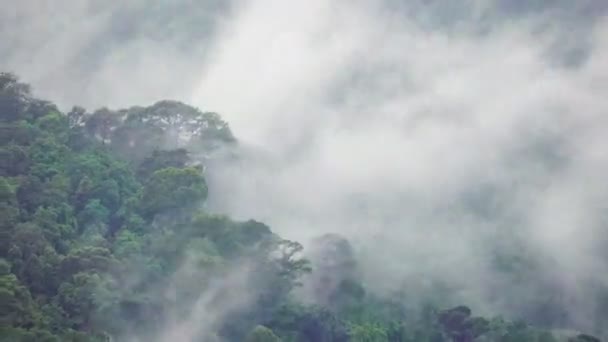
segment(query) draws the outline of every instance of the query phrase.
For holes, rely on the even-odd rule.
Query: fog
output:
[[[185,101],[204,110],[217,111],[229,122],[239,142],[237,161],[218,160],[207,169],[210,186],[209,210],[263,221],[282,236],[304,242],[326,232],[340,233],[352,242],[367,286],[381,293],[406,288],[418,298],[427,294],[430,280],[449,285],[451,302],[468,304],[480,312],[525,315],[527,300],[549,287],[558,289],[570,309],[568,323],[579,329],[601,330],[608,327],[589,327],[598,300],[594,291],[608,287],[605,242],[597,239],[597,231],[606,229],[608,147],[608,26],[605,1],[423,1],[321,1],[291,2],[275,0],[218,2],[214,1],[128,1],[121,6],[100,1],[28,1],[4,6],[0,16],[0,69],[16,72],[41,95],[68,109],[71,105],[124,107],[169,98]],[[510,278],[496,268],[495,255],[517,249],[533,258],[542,272],[533,273],[529,283]]]

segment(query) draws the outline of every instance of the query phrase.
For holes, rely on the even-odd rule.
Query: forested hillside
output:
[[[378,296],[358,280],[357,267],[347,237],[326,234],[316,241],[318,259],[307,259],[302,244],[277,237],[263,222],[239,221],[207,211],[205,204],[209,191],[204,172],[206,161],[239,142],[218,114],[201,111],[179,102],[162,101],[147,107],[133,107],[123,110],[98,109],[92,112],[77,107],[64,114],[52,103],[33,97],[27,84],[4,72],[0,76],[1,155],[0,182],[0,341],[365,341],[460,342],[483,341],[600,341],[589,335],[538,328],[521,321],[495,317],[478,317],[465,305],[450,308],[428,305],[412,307],[402,295]],[[318,299],[313,306],[298,294],[303,287]]]

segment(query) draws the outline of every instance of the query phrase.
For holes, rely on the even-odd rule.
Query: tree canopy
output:
[[[193,341],[348,341],[369,342],[392,341],[449,341],[460,342],[485,341],[559,341],[564,339],[550,330],[537,328],[524,322],[474,316],[469,306],[412,308],[398,296],[381,296],[368,291],[360,276],[348,237],[326,235],[315,241],[309,254],[299,242],[282,239],[263,223],[252,220],[240,221],[209,212],[204,205],[209,193],[203,166],[205,159],[223,147],[238,143],[219,114],[204,112],[176,101],[162,101],[148,107],[134,107],[123,110],[99,109],[91,113],[78,106],[64,114],[54,104],[33,97],[29,86],[10,73],[0,73],[0,160],[0,341],[131,341],[133,337],[154,342],[179,322],[194,322],[183,331],[196,331],[186,336]],[[303,287],[317,299],[312,303],[302,301],[296,292]],[[600,341],[589,334],[569,336],[569,341]]]

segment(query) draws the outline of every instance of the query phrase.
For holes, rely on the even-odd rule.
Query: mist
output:
[[[550,274],[536,275],[545,286],[563,288],[564,301],[577,308],[577,325],[590,321],[597,301],[589,288],[606,285],[605,266],[595,261],[602,252],[602,242],[594,239],[594,231],[603,229],[605,188],[601,170],[605,169],[604,139],[606,102],[600,85],[606,72],[606,23],[586,12],[577,18],[576,9],[565,6],[524,13],[510,13],[496,4],[476,2],[466,6],[470,12],[466,18],[435,13],[436,8],[418,8],[404,16],[395,9],[361,1],[342,6],[317,1],[300,6],[270,1],[246,5],[220,40],[192,102],[222,109],[240,139],[248,144],[245,160],[230,169],[223,165],[210,174],[215,188],[211,207],[239,216],[260,218],[285,235],[303,241],[326,232],[336,232],[348,237],[357,247],[369,287],[388,292],[404,286],[418,290],[420,279],[436,279],[454,288],[455,300],[471,303],[479,310],[523,312],[527,298],[543,290],[519,285],[496,272],[492,255],[513,247],[509,239],[513,234]]]
[[[304,242],[326,233],[338,233],[351,241],[367,287],[381,294],[408,288],[411,297],[426,297],[431,283],[448,284],[450,303],[466,302],[481,313],[506,313],[515,317],[527,315],[527,300],[549,287],[558,289],[570,309],[567,323],[578,329],[605,331],[608,327],[588,326],[599,302],[595,291],[608,288],[605,242],[595,237],[606,228],[608,116],[608,25],[605,1],[430,1],[323,1],[289,2],[274,0],[220,2],[216,1],[130,1],[120,6],[99,1],[28,1],[4,6],[0,19],[0,69],[18,73],[36,92],[66,108],[76,104],[94,108],[107,104],[115,108],[172,98],[222,114],[238,138],[237,160],[220,158],[209,163],[206,176],[210,184],[209,210],[242,219],[253,218],[266,223],[281,236]],[[495,256],[520,248],[544,271],[530,274],[531,282],[521,283],[496,269]]]

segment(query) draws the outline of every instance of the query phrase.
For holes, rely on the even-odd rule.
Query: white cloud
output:
[[[523,237],[540,260],[553,259],[549,273],[556,274],[574,300],[581,325],[585,323],[596,298],[584,289],[586,284],[608,285],[599,231],[604,230],[607,154],[607,128],[608,25],[601,17],[605,6],[596,1],[562,2],[542,12],[540,4],[519,2],[471,1],[456,6],[451,2],[408,2],[408,6],[391,1],[239,1],[215,19],[208,38],[191,40],[187,49],[176,49],[173,39],[155,40],[143,32],[103,50],[90,50],[102,40],[111,20],[125,8],[109,5],[93,16],[84,5],[45,8],[33,0],[7,14],[13,17],[14,29],[0,28],[0,36],[12,50],[0,67],[16,71],[43,93],[62,104],[127,106],[171,96],[223,114],[243,143],[241,163],[211,168],[211,208],[240,217],[261,219],[285,237],[304,240],[327,231],[348,235],[363,256],[362,262],[372,288],[391,288],[418,277],[439,278],[461,287],[464,299],[492,311],[492,305],[525,305],[525,296],[513,289],[488,263],[488,256],[507,232]],[[81,67],[87,51],[103,56],[90,68]],[[499,299],[490,296],[498,288],[505,291]],[[184,10],[176,18],[193,20]],[[17,12],[30,21],[18,22]]]
[[[224,164],[212,177],[215,187],[211,197],[214,207],[242,217],[262,218],[283,235],[303,240],[328,231],[339,232],[354,240],[361,250],[370,251],[364,261],[373,287],[395,285],[409,275],[437,277],[463,288],[463,296],[471,301],[480,300],[479,294],[492,292],[494,274],[488,257],[499,230],[507,229],[523,235],[536,253],[556,260],[562,280],[581,309],[595,300],[574,286],[582,277],[605,272],[606,265],[594,262],[600,251],[592,240],[605,215],[598,206],[606,190],[601,170],[605,170],[606,100],[600,89],[608,70],[603,63],[605,26],[602,22],[595,28],[589,60],[580,67],[567,68],[556,62],[557,56],[548,55],[562,31],[557,27],[535,32],[544,18],[534,16],[492,26],[486,34],[475,31],[475,22],[452,29],[423,29],[415,22],[364,1],[344,3],[306,2],[306,6],[276,1],[249,2],[227,24],[211,63],[206,65],[194,101],[222,110],[239,137],[259,150],[230,172]],[[498,203],[490,217],[479,214],[479,207]],[[472,206],[470,197],[486,188],[492,189]],[[608,285],[600,275],[593,280]]]

